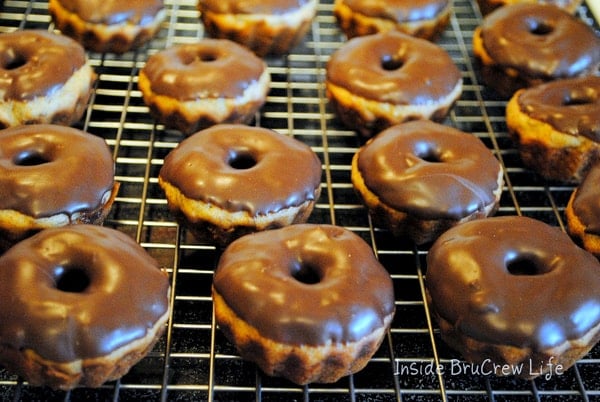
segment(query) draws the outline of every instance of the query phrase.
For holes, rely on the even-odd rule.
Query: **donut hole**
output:
[[[39,152],[34,150],[35,151],[24,151],[20,153],[14,158],[13,163],[18,166],[36,166],[51,162],[46,156]]]
[[[244,151],[231,151],[227,162],[230,167],[237,170],[244,170],[249,169],[253,167],[257,164],[257,160],[250,152]]]
[[[14,70],[19,68],[23,66],[27,63],[27,59],[21,55],[17,54],[15,54],[12,58],[8,58],[10,59],[4,61],[2,67],[6,70]]]
[[[186,54],[182,59],[182,63],[185,65],[190,65],[196,62],[201,62],[208,63],[216,61],[218,57],[217,53],[205,50],[196,54]]]
[[[511,275],[520,276],[532,276],[541,275],[547,272],[547,268],[542,265],[538,259],[526,256],[522,256],[513,259],[508,262],[506,266],[507,270]]]
[[[60,267],[55,270],[55,277],[56,289],[63,292],[74,293],[82,293],[88,288],[91,282],[88,274],[84,268],[73,266],[75,267]]]
[[[398,55],[384,55],[381,60],[381,66],[384,70],[389,71],[393,71],[398,70],[403,67],[404,63],[404,60]]]
[[[435,152],[431,151],[418,156],[418,157],[424,161],[431,163],[438,163],[442,162],[442,160],[439,154]]]
[[[292,277],[298,281],[304,284],[310,285],[319,283],[322,279],[320,270],[315,266],[311,264],[302,262],[297,262],[292,264],[291,273]]]
[[[429,143],[425,142],[421,142],[416,144],[414,151],[415,155],[420,159],[426,162],[433,163],[439,163],[443,161],[439,151],[435,146]]]
[[[529,32],[534,35],[539,36],[543,36],[551,34],[553,32],[554,28],[553,26],[543,21],[533,19],[529,21]]]
[[[573,95],[567,96],[563,99],[562,106],[578,106],[591,105],[597,101],[591,95],[587,94],[575,94]]]

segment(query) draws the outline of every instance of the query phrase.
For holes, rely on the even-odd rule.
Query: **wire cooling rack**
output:
[[[183,139],[179,133],[154,124],[137,88],[137,75],[149,55],[174,44],[195,42],[204,35],[194,0],[166,0],[168,16],[156,38],[142,49],[117,57],[113,55],[88,54],[99,78],[80,128],[104,138],[113,150],[120,191],[106,224],[132,236],[170,272],[173,291],[173,310],[166,333],[153,351],[120,380],[96,389],[79,388],[67,393],[32,387],[4,370],[0,371],[0,399],[8,401],[249,401],[600,401],[600,350],[598,346],[564,374],[529,381],[489,376],[461,366],[460,357],[443,343],[424,303],[425,249],[395,238],[372,226],[365,208],[358,201],[350,181],[350,159],[361,144],[355,133],[342,126],[329,108],[324,89],[325,66],[329,56],[346,40],[337,27],[332,11],[332,0],[321,0],[312,28],[305,40],[286,57],[267,59],[273,82],[267,101],[254,123],[296,138],[310,145],[323,161],[322,194],[309,222],[335,224],[348,228],[364,238],[393,277],[397,313],[385,342],[363,371],[332,384],[300,387],[281,379],[266,377],[251,363],[242,361],[214,324],[210,291],[211,280],[220,252],[210,244],[199,243],[173,221],[156,179],[165,155]],[[473,64],[471,41],[474,28],[481,22],[481,15],[471,0],[455,0],[451,21],[438,43],[449,52],[464,77],[464,92],[445,123],[480,137],[503,164],[506,182],[498,215],[522,214],[564,228],[563,212],[573,187],[544,181],[523,167],[508,136],[504,116],[505,103],[479,83]],[[5,0],[0,9],[0,32],[18,29],[53,29],[45,1]],[[577,15],[597,28],[589,11],[584,5]]]

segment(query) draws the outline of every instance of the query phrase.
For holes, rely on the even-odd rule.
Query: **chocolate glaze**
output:
[[[200,0],[202,8],[216,13],[225,14],[256,14],[279,15],[298,10],[303,6],[311,2],[313,0],[246,0],[242,1],[236,0]]]
[[[518,97],[518,102],[521,110],[532,118],[547,123],[559,132],[577,136],[584,136],[596,142],[600,142],[600,77],[592,76],[558,80],[524,90]]]
[[[572,205],[574,214],[585,227],[585,232],[596,235],[600,235],[600,164],[594,164],[577,188],[574,197]]]
[[[136,25],[146,25],[153,21],[160,10],[164,8],[163,0],[60,0],[60,2],[65,9],[75,14],[84,21],[91,23],[112,25],[119,24],[128,23]]]
[[[188,198],[213,204],[229,211],[247,211],[255,216],[276,212],[286,208],[300,205],[308,200],[313,200],[321,181],[321,162],[310,147],[292,138],[264,128],[224,124],[214,126],[199,132],[187,138],[175,149],[168,154],[160,171],[160,177],[177,188]],[[248,166],[235,167],[249,162]]]
[[[240,318],[255,328],[264,336],[275,341],[290,344],[320,345],[356,341],[384,325],[383,319],[394,312],[394,298],[392,282],[389,275],[376,259],[371,249],[361,238],[344,228],[328,225],[298,224],[279,229],[247,235],[233,242],[222,255],[215,273],[213,285],[229,306]],[[297,272],[304,269],[312,272],[319,280],[314,283],[297,279]]]
[[[110,150],[103,139],[70,127],[53,125],[27,125],[0,130],[0,210],[11,209],[36,218],[47,217],[61,213],[70,215],[77,212],[94,210],[100,207],[104,194],[112,190],[114,183],[114,164]]]
[[[460,72],[448,54],[440,47],[426,40],[412,37],[396,31],[353,38],[347,42],[332,55],[327,65],[327,80],[336,85],[344,88],[356,95],[372,100],[402,105],[426,105],[443,100],[462,80]]]
[[[443,218],[460,219],[483,209],[495,201],[494,192],[498,190],[498,179],[501,169],[499,162],[478,138],[450,127],[428,121],[414,121],[392,127],[382,132],[359,150],[357,166],[368,189],[379,197],[386,205],[400,211],[423,218],[438,219]]]
[[[342,0],[342,2],[353,11],[369,17],[387,19],[399,22],[427,20],[436,18],[440,12],[446,8],[449,4],[449,0],[390,0],[392,1],[378,0],[369,1],[361,0]]]
[[[243,95],[248,87],[257,82],[266,69],[266,64],[252,52],[244,47],[228,40],[222,39],[204,39],[197,43],[191,44],[177,45],[152,55],[148,60],[143,70],[144,74],[149,78],[153,92],[183,101],[211,98],[235,98]]]
[[[498,66],[514,68],[526,76],[548,79],[572,77],[584,74],[594,74],[600,59],[600,40],[591,28],[576,17],[561,9],[552,5],[532,3],[521,3],[499,8],[485,17],[481,26],[482,41],[486,51]]]
[[[0,342],[17,350],[31,349],[43,358],[58,362],[67,362],[106,355],[131,342],[146,336],[147,332],[168,309],[169,278],[160,271],[155,260],[148,255],[139,245],[126,235],[115,230],[94,225],[73,225],[61,228],[45,230],[17,244],[0,257],[0,321]],[[60,284],[62,279],[74,273],[82,274],[83,280],[78,284],[85,289],[77,292],[76,287],[69,289]],[[85,287],[85,279],[89,280],[89,285]]]
[[[428,253],[426,283],[434,307],[438,314],[456,327],[459,332],[480,341],[542,350],[560,345],[565,341],[579,339],[600,322],[600,264],[592,255],[577,247],[565,233],[540,221],[525,217],[507,216],[473,221],[454,227],[440,236]],[[528,274],[518,275],[519,267]]]
[[[82,46],[68,37],[40,30],[24,30],[0,34],[0,100],[7,101],[11,100],[28,101],[40,96],[46,96],[61,88],[75,72],[85,65],[87,61],[85,52]]]

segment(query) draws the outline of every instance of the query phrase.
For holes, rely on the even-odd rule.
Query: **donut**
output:
[[[379,0],[372,1],[358,0],[335,0],[333,11],[339,26],[348,38],[395,30],[417,37],[429,40],[435,40],[448,25],[452,6],[452,0],[421,0],[417,1],[395,0],[391,1]]]
[[[169,208],[177,219],[193,233],[198,240],[210,241],[222,246],[226,245],[236,238],[251,232],[271,229],[295,223],[305,222],[310,215],[319,196],[322,169],[320,160],[310,147],[299,141],[266,128],[220,124],[201,131],[187,138],[168,154],[159,173],[158,182],[165,193]]]
[[[228,39],[236,42],[250,49],[259,57],[272,56],[279,56],[289,53],[306,35],[316,14],[317,0],[252,0],[248,1],[228,0],[199,0],[197,6],[200,13],[200,18],[207,34],[214,38]]]
[[[433,240],[450,227],[470,220],[487,217],[497,210],[503,186],[503,172],[499,162],[488,148],[477,137],[451,127],[425,120],[404,123],[388,128],[362,146],[353,156],[351,168],[351,180],[354,188],[361,201],[367,208],[375,224],[390,231],[395,236],[408,238],[418,244],[423,244]]]
[[[593,164],[600,161],[600,76],[591,76],[552,81],[529,88],[520,89],[510,99],[506,108],[506,122],[511,137],[518,148],[521,159],[526,167],[533,170],[545,179],[571,183],[579,183]]]
[[[47,229],[17,244],[0,257],[0,321],[0,364],[35,386],[46,386],[56,389],[69,390],[78,386],[98,387],[105,382],[119,378],[151,350],[163,332],[168,318],[170,285],[168,277],[142,247],[126,235],[113,229],[91,225],[72,225],[67,227]]]
[[[473,37],[473,52],[482,81],[499,95],[508,98],[518,89],[528,87],[558,79],[571,78],[596,74],[600,65],[600,39],[594,32],[592,28],[576,17],[553,5],[532,3],[520,3],[502,7],[487,15],[475,30]]]
[[[48,10],[57,29],[81,43],[88,50],[101,53],[112,53],[121,54],[137,48],[151,40],[156,34],[166,16],[163,0],[141,0],[131,1],[109,0],[49,0]]]
[[[44,124],[12,127],[0,131],[0,246],[6,247],[42,229],[73,224],[101,224],[109,212],[119,187],[118,183],[114,179],[115,170],[111,152],[103,139],[71,127]]]
[[[565,212],[568,233],[585,249],[590,252],[598,258],[600,258],[600,219],[597,218],[600,216],[599,190],[600,192],[600,164],[596,162],[585,176],[581,183],[573,190],[569,199]]]
[[[88,61],[84,50],[78,43],[67,37],[42,30],[23,30],[0,34],[0,129],[25,124],[51,124],[72,125],[79,121],[86,109],[96,76]]]
[[[320,383],[332,383],[344,376],[360,371],[378,349],[391,323],[395,311],[393,285],[389,275],[376,259],[371,248],[359,237],[347,229],[331,225],[299,224],[269,231],[251,234],[234,241],[222,254],[214,275],[212,290],[216,321],[220,329],[237,349],[241,357],[257,364],[264,373],[271,376],[283,377],[297,384]]]
[[[139,74],[138,86],[145,102],[154,118],[168,128],[174,128],[188,135],[197,131],[219,123],[249,123],[265,102],[270,86],[270,75],[264,62],[244,47],[225,39],[204,39],[196,43],[177,45],[158,52],[150,56]]]
[[[547,374],[561,374],[587,353],[600,339],[600,263],[589,253],[575,245],[566,233],[541,221],[521,216],[502,216],[468,222],[450,229],[439,237],[427,253],[426,293],[432,314],[439,324],[442,339],[470,362],[478,365],[483,371],[501,376],[512,375],[522,378],[533,378]]]
[[[326,66],[326,90],[332,109],[344,125],[356,131],[364,138],[369,138],[386,128],[405,121],[421,119],[443,120],[462,92],[462,78],[460,72],[446,51],[431,42],[395,31],[352,38],[332,54]]]
[[[479,7],[481,14],[485,16],[493,11],[498,8],[502,6],[519,3],[538,3],[551,4],[556,6],[574,15],[581,4],[582,4],[583,0],[476,0]]]

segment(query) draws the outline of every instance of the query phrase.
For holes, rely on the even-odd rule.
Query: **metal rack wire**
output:
[[[322,195],[310,221],[344,226],[362,236],[372,247],[394,280],[397,313],[386,341],[364,370],[331,385],[314,384],[302,388],[281,379],[266,377],[251,363],[242,361],[214,324],[210,291],[213,271],[220,254],[211,244],[200,244],[172,220],[156,178],[165,155],[183,138],[179,133],[154,124],[137,88],[137,73],[150,54],[176,43],[194,42],[204,35],[194,0],[166,0],[168,16],[158,36],[144,48],[121,56],[88,54],[99,77],[85,117],[78,127],[104,138],[113,150],[120,191],[106,224],[132,236],[171,273],[174,309],[165,335],[156,348],[122,379],[97,389],[79,388],[67,393],[32,387],[4,370],[0,371],[0,400],[123,401],[161,400],[166,401],[249,401],[342,401],[589,401],[600,400],[600,346],[563,375],[529,381],[493,377],[462,371],[453,366],[461,358],[443,343],[424,303],[425,247],[419,248],[373,227],[366,211],[355,196],[350,180],[350,159],[361,143],[354,132],[340,125],[328,105],[324,91],[324,68],[329,57],[345,40],[332,16],[332,0],[321,0],[311,31],[304,41],[286,57],[267,59],[273,85],[266,104],[253,123],[294,137],[310,145],[323,161]],[[503,164],[506,182],[498,214],[524,214],[564,228],[563,211],[573,187],[545,182],[521,165],[518,154],[508,138],[504,117],[505,103],[479,83],[472,61],[471,36],[482,17],[471,0],[455,0],[451,23],[437,43],[447,50],[463,74],[465,91],[445,123],[479,136]],[[45,1],[5,0],[0,9],[0,32],[18,29],[53,29]],[[595,25],[589,11],[582,6],[579,16]]]

